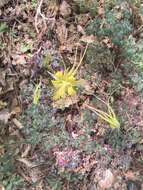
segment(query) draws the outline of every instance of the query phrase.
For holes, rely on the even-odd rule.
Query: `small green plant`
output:
[[[13,175],[9,177],[9,179],[3,181],[4,188],[5,186],[6,188],[6,190],[18,189],[22,186],[23,186],[24,181],[23,178],[18,175]]]
[[[0,33],[3,33],[9,31],[9,28],[7,24],[5,23],[0,23]]]
[[[98,1],[96,0],[74,0],[74,1],[79,7],[80,13],[82,13],[91,12],[89,13],[93,16],[96,16],[97,14]]]
[[[38,2],[36,1],[38,0],[32,0],[32,7],[35,8],[36,8]]]
[[[143,72],[137,73],[137,72],[131,75],[130,76],[131,83],[133,84],[135,89],[136,89],[137,92],[143,92]]]
[[[21,47],[21,52],[23,53],[27,53],[29,50],[31,53],[32,47],[32,45],[30,44],[25,44],[23,43]]]
[[[6,44],[4,43],[0,43],[0,49],[1,51],[5,49],[6,48]]]
[[[123,54],[125,58],[129,61],[130,61],[134,64],[136,68],[141,69],[139,70],[143,71],[143,42],[142,40],[138,41],[136,41],[136,40],[131,34],[127,40],[126,40],[124,45],[123,48]]]
[[[34,90],[33,97],[33,104],[37,105],[39,102],[41,95],[41,82],[38,84],[37,84]]]
[[[141,38],[138,42],[131,34],[127,40],[126,40],[122,50],[122,55],[124,59],[130,63],[131,64],[128,64],[124,65],[124,68],[127,67],[126,69],[127,69],[129,74],[128,75],[130,82],[138,92],[142,92],[143,90],[143,83],[142,85],[143,77],[143,45],[142,40]]]
[[[96,72],[103,74],[107,72],[108,71],[113,71],[115,68],[114,64],[115,60],[115,52],[113,51],[111,52],[109,48],[105,47],[106,46],[99,42],[95,42],[91,44],[90,44],[87,51],[85,58],[85,62],[88,64],[92,71],[95,70],[96,70]]]
[[[48,68],[52,60],[52,56],[51,56],[50,52],[46,51],[45,50],[42,62],[42,66],[45,68]]]
[[[120,124],[114,111],[110,105],[106,103],[102,100],[101,100],[107,107],[108,111],[106,112],[105,112],[101,110],[91,106],[87,104],[85,104],[85,107],[92,111],[96,113],[97,115],[98,116],[110,125],[110,127],[114,129],[115,128],[120,128]]]

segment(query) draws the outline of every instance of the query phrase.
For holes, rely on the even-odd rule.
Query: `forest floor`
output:
[[[143,190],[143,184],[143,72],[143,44],[143,17],[142,13],[143,5],[140,1],[106,1],[102,0],[96,1],[74,0],[76,1],[65,0],[61,1],[13,0],[3,6],[0,3],[0,190],[122,190]],[[58,100],[53,100],[54,88],[52,84],[52,77],[56,72],[60,71],[64,72],[65,68],[71,68],[75,62],[79,63],[83,57],[83,60],[77,72],[77,78],[81,80],[82,85],[74,96],[67,96]],[[109,112],[109,103],[120,126],[116,127],[106,120],[101,117],[97,112],[88,109],[90,106],[99,110],[106,115],[111,113],[111,109]]]

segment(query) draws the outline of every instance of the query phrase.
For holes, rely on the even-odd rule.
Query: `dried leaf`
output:
[[[0,7],[2,7],[10,1],[11,0],[1,0],[0,3]]]
[[[108,48],[112,48],[113,46],[112,40],[110,38],[106,37],[102,40],[103,44],[105,44]]]
[[[96,37],[93,35],[87,36],[85,35],[81,37],[80,41],[82,41],[86,43],[92,43],[96,41]]]
[[[85,32],[82,26],[81,25],[77,25],[77,28],[78,32],[82,33],[81,34],[85,35]]]
[[[23,151],[21,157],[23,158],[27,156],[28,155],[30,150],[31,150],[31,146],[32,145],[28,144],[26,146],[26,150],[25,148],[24,153]]]
[[[56,108],[64,109],[65,108],[77,103],[79,100],[78,96],[76,94],[75,96],[69,97],[67,97],[63,99],[61,99],[53,103],[53,107]]]
[[[14,54],[13,53],[12,58],[13,58],[12,65],[23,65],[27,63],[26,58],[30,58],[25,54],[20,54],[22,55]]]
[[[63,46],[66,42],[67,40],[68,31],[66,26],[66,22],[65,24],[64,20],[61,19],[59,23],[57,23],[57,27],[56,31],[58,38],[58,39]]]
[[[98,14],[99,16],[103,16],[105,13],[104,8],[102,7],[98,7]]]
[[[60,14],[64,17],[68,17],[71,13],[71,8],[69,4],[65,1],[62,1],[61,5],[60,6]]]
[[[0,190],[5,190],[4,186],[2,185],[0,185]]]
[[[128,171],[124,174],[126,178],[133,179],[135,179],[135,173],[131,170]]]
[[[4,149],[2,145],[0,145],[0,156],[4,155],[5,150]],[[1,187],[1,186],[0,185],[0,187]]]
[[[13,119],[12,120],[14,124],[18,129],[22,129],[23,127],[23,125],[15,118]]]
[[[0,85],[4,87],[5,85],[6,87],[6,79],[5,81],[6,76],[6,72],[2,70],[0,70],[1,73],[0,78]]]
[[[12,114],[15,115],[19,115],[22,111],[20,107],[18,106],[14,106],[16,107],[12,108]]]
[[[89,81],[82,79],[80,80],[80,84],[84,89],[84,93],[88,95],[90,95],[94,94],[94,90],[90,84],[89,85]]]
[[[7,124],[9,119],[10,119],[11,113],[10,114],[7,110],[3,110],[1,111],[0,112],[0,123]]]
[[[35,164],[34,164],[25,158],[20,158],[16,160],[18,160],[18,161],[23,163],[24,164],[29,168],[31,168],[35,166]]]

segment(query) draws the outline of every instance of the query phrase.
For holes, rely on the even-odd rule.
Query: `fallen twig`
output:
[[[38,24],[38,17],[40,16],[41,17],[43,22],[44,22],[44,25],[46,25],[46,21],[53,21],[54,24],[55,22],[55,17],[51,17],[50,15],[50,17],[46,17],[41,11],[42,3],[43,5],[44,0],[40,0],[39,5],[38,5],[35,17],[35,28],[37,33],[39,33]]]

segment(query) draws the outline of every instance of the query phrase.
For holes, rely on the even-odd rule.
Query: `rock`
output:
[[[101,189],[104,190],[110,188],[113,184],[114,180],[114,176],[112,172],[110,170],[109,168],[108,171],[107,169],[103,175],[103,179],[100,180],[98,184]]]
[[[141,190],[142,186],[141,188],[141,184],[140,181],[135,180],[137,181],[129,180],[127,182],[127,190]]]

